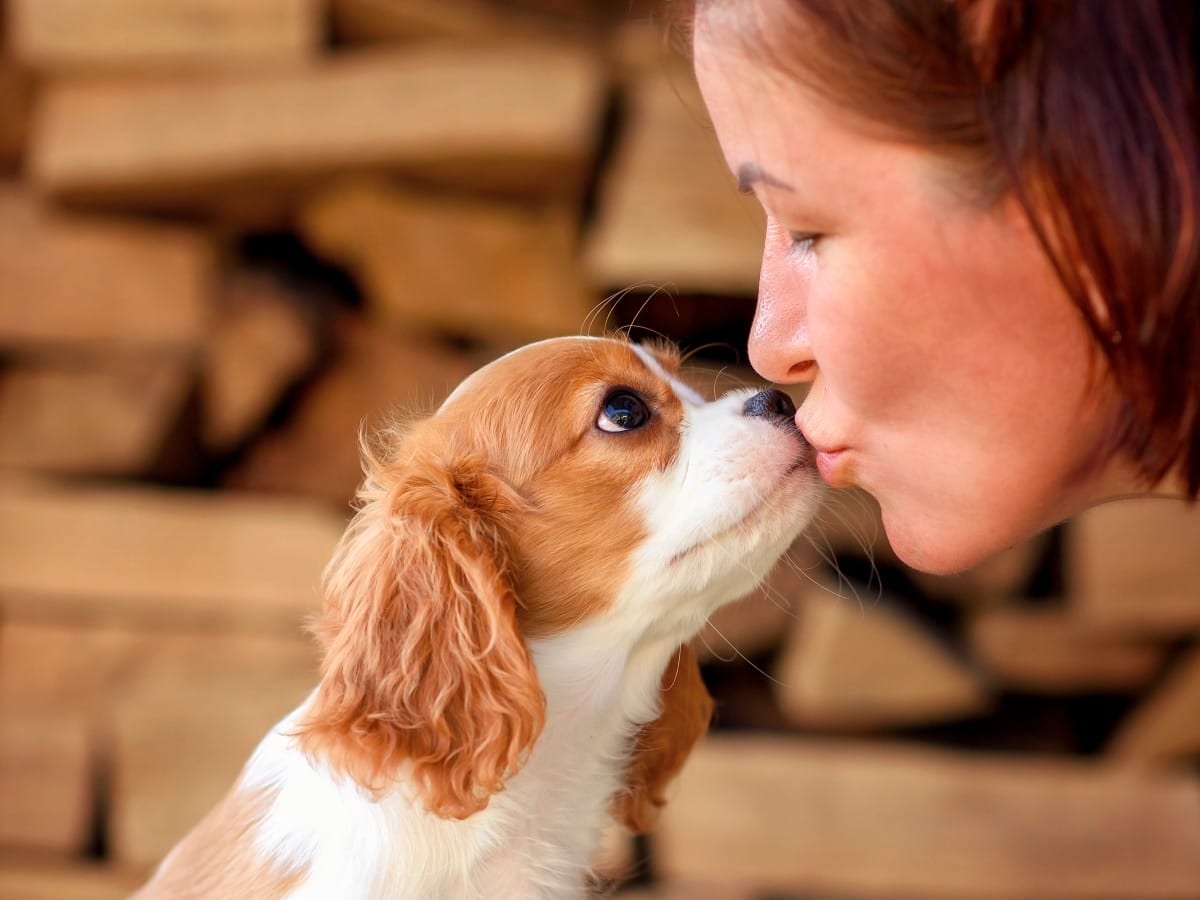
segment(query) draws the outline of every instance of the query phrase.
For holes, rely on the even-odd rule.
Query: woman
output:
[[[1156,492],[1194,499],[1200,486],[1200,165],[1193,52],[1198,17],[1189,2],[1021,2],[1010,0],[700,0],[689,10],[695,69],[723,151],[742,189],[754,193],[769,217],[749,358],[771,381],[813,383],[796,421],[819,452],[821,472],[833,486],[858,485],[877,497],[893,550],[915,568],[937,573],[960,570],[1097,502],[1125,494]]]

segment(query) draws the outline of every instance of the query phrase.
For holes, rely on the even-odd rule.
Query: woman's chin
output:
[[[950,575],[972,568],[1007,547],[997,542],[984,540],[982,535],[973,534],[969,523],[929,522],[914,524],[902,517],[890,515],[887,509],[882,509],[882,523],[892,550],[900,561],[910,568],[932,575]]]

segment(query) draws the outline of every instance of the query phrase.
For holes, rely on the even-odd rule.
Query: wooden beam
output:
[[[1132,692],[1145,685],[1163,663],[1164,649],[1161,645],[1104,631],[1098,633],[1067,609],[1012,606],[978,610],[972,617],[967,630],[967,639],[975,657],[994,678],[1015,689],[1054,695],[1096,691]]]
[[[1111,756],[1125,762],[1157,764],[1188,761],[1200,757],[1200,646],[1193,646],[1174,666],[1163,681],[1122,723],[1107,750]]]
[[[164,636],[129,675],[114,705],[112,806],[109,820],[113,858],[123,864],[142,866],[158,862],[230,788],[259,740],[315,687],[317,682],[316,645],[299,637],[288,639],[220,634],[173,634]]]
[[[640,285],[648,289],[667,286],[672,292],[740,295],[756,296],[764,223],[761,208],[750,198],[739,195],[716,142],[691,75],[685,67],[678,65],[645,73],[633,84],[628,124],[603,183],[597,222],[589,237],[585,260],[594,286],[602,293]]]
[[[0,844],[70,854],[82,853],[89,839],[99,797],[95,790],[106,754],[103,745],[111,715],[109,701],[115,680],[136,656],[139,638],[128,629],[22,622],[6,616],[0,629]]]
[[[60,212],[45,206],[18,188],[0,188],[0,321],[0,348],[93,348],[193,350],[198,347],[207,324],[208,306],[216,277],[216,253],[205,233],[190,228]]]
[[[28,132],[32,90],[27,74],[14,65],[10,59],[0,57],[0,171],[6,171],[17,166],[25,147]]]
[[[222,453],[236,446],[264,420],[285,390],[315,362],[318,343],[313,328],[304,320],[294,296],[275,280],[247,272],[236,272],[222,291],[205,350],[201,377],[202,435],[207,445]]]
[[[280,429],[257,441],[242,462],[228,474],[228,485],[245,490],[282,492],[320,500],[339,510],[345,510],[362,478],[358,438],[361,427],[370,433],[396,415],[421,414],[432,410],[485,359],[446,349],[433,342],[409,337],[398,331],[367,327],[355,320],[344,320],[339,326],[338,348],[334,362],[311,384],[298,405],[297,413]]]
[[[4,710],[3,726],[0,730],[0,844],[70,854],[82,853],[91,827],[93,766],[89,724],[83,713],[54,708],[38,709],[8,705]]]
[[[316,253],[353,271],[367,299],[369,313],[377,322],[403,331],[466,336],[476,339],[519,342],[581,332],[592,301],[576,259],[577,223],[571,210],[560,205],[531,206],[444,196],[421,196],[378,180],[355,180],[330,187],[307,205],[302,216],[302,232]],[[471,247],[469,263],[462,260],[462,247]]]
[[[321,35],[321,5],[315,0],[110,0],[9,0],[9,48],[22,65],[44,72],[77,72],[81,70],[184,69],[259,66],[295,62],[315,54]]]
[[[70,487],[50,484],[8,481],[0,483],[0,609],[66,617],[109,617],[131,622],[168,622],[276,629],[295,634],[305,616],[319,608],[319,577],[344,526],[345,517],[303,501],[277,500],[141,488]]]
[[[0,855],[0,896],[17,900],[126,900],[144,879],[134,873],[98,863],[85,863],[74,860],[45,857],[31,859],[28,854],[8,852]]]
[[[1168,635],[1194,632],[1200,625],[1200,518],[1195,509],[1178,500],[1141,499],[1108,503],[1085,512],[1068,524],[1066,548],[1069,599],[1081,618],[1095,627],[1129,633],[1135,632]]]
[[[86,623],[53,621],[53,617],[23,619],[9,616],[0,625],[0,705],[5,711],[19,708],[63,710],[71,714],[82,714],[89,723],[102,727],[110,714],[109,702],[114,684],[137,658],[148,651],[156,639],[156,632],[91,621]]]
[[[592,153],[604,87],[596,57],[565,46],[541,44],[483,48],[424,46],[397,52],[347,55],[299,70],[201,80],[194,79],[55,83],[46,89],[32,140],[29,170],[36,184],[51,196],[82,201],[177,209],[209,209],[250,199],[259,204],[274,193],[295,196],[323,176],[361,170],[400,172],[414,178],[458,187],[548,195],[578,193]]]
[[[512,4],[500,4],[486,0],[442,0],[434,4],[425,0],[330,0],[334,28],[338,36],[349,42],[387,42],[439,38],[458,41],[493,42],[504,39],[525,38],[555,30],[553,22],[532,17],[512,8]]]
[[[978,675],[956,658],[915,620],[882,601],[813,590],[806,599],[775,669],[775,693],[782,709],[791,721],[804,726],[848,730],[915,725],[965,717],[982,712],[989,705],[989,692]]]
[[[962,755],[899,745],[754,737],[712,736],[693,753],[667,806],[655,843],[660,870],[669,878],[743,883],[767,890],[879,897],[1097,900],[1136,897],[1145,900],[1193,898],[1200,879],[1200,784],[1193,775],[1121,771],[1105,765],[1049,759]]]
[[[177,421],[193,379],[194,364],[184,355],[159,353],[101,355],[65,360],[21,362],[0,373],[0,466],[59,473],[135,475],[145,473],[157,458],[171,426]]]

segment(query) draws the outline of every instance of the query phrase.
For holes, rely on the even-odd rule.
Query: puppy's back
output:
[[[247,788],[240,779],[229,792],[168,855],[150,881],[134,895],[135,900],[188,900],[192,898],[243,897],[265,900],[282,900],[298,886],[306,873],[302,870],[286,870],[276,862],[262,855],[254,838],[258,827],[271,808],[275,791],[269,788]]]

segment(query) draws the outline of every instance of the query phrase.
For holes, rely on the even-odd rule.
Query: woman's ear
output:
[[[713,702],[702,681],[698,663],[690,647],[683,645],[662,672],[662,707],[658,718],[644,725],[637,736],[626,775],[626,788],[615,798],[613,815],[634,833],[645,833],[653,827],[661,807],[665,805],[665,788],[681,769],[695,743],[706,733],[712,716]]]
[[[325,574],[325,609],[314,627],[325,648],[321,682],[299,728],[301,747],[372,791],[384,790],[406,766],[430,811],[442,817],[463,818],[482,809],[521,764],[544,725],[545,703],[528,648],[518,630],[504,525],[521,500],[477,461],[467,460],[448,465],[411,463],[398,469],[379,466],[359,493],[360,507]]]

